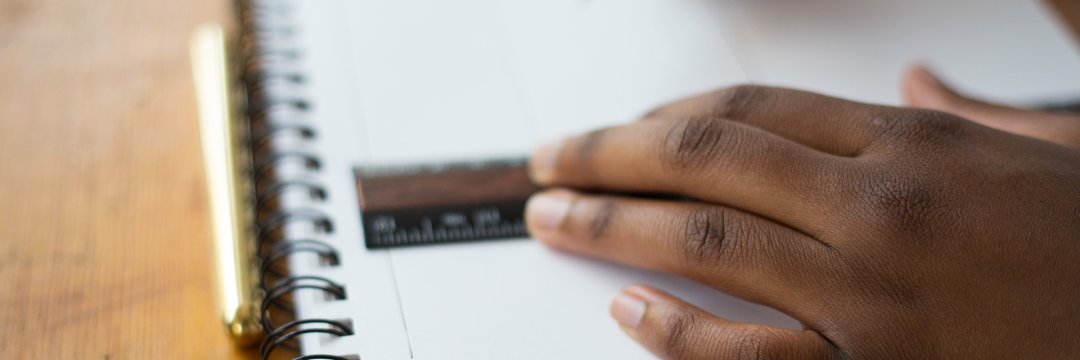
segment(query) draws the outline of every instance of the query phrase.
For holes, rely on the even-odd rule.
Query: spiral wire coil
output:
[[[316,291],[331,299],[341,300],[346,298],[345,288],[332,280],[318,276],[291,274],[283,264],[293,253],[314,253],[325,265],[338,266],[340,257],[336,249],[325,242],[313,238],[289,239],[285,234],[285,228],[294,223],[306,223],[325,232],[333,232],[333,221],[326,213],[313,208],[287,208],[282,206],[280,199],[285,192],[298,189],[307,191],[314,202],[326,201],[326,190],[315,176],[301,176],[280,177],[276,170],[284,162],[299,161],[307,175],[314,175],[320,171],[322,165],[318,155],[301,148],[278,149],[277,138],[288,136],[302,144],[316,141],[317,131],[302,117],[310,107],[309,101],[295,92],[285,95],[275,93],[274,89],[300,89],[305,81],[305,75],[296,69],[302,52],[285,41],[295,33],[288,21],[288,4],[280,0],[237,0],[236,7],[241,28],[238,45],[242,70],[240,79],[246,93],[244,108],[250,123],[248,142],[251,148],[251,177],[254,184],[253,200],[255,204],[260,287],[263,294],[261,322],[267,335],[260,348],[261,359],[267,359],[279,349],[283,348],[299,352],[298,339],[303,334],[326,334],[338,337],[354,335],[351,322],[331,319],[296,319],[292,296],[299,291]],[[355,360],[355,356],[313,354],[295,357],[296,360],[316,359]]]

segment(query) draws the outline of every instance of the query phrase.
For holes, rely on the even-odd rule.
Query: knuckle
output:
[[[928,223],[938,218],[942,211],[945,200],[943,192],[929,180],[915,175],[907,175],[887,172],[872,176],[861,186],[859,197],[869,219],[870,226],[876,231],[897,235],[917,235],[910,233],[931,227]]]
[[[684,231],[684,237],[681,243],[683,255],[687,263],[696,266],[720,266],[728,261],[718,261],[734,252],[736,237],[733,231],[733,223],[730,213],[720,208],[703,206],[694,210],[687,216]]]
[[[682,355],[692,350],[697,347],[694,340],[696,332],[700,330],[700,320],[697,315],[689,311],[680,309],[675,311],[665,318],[661,325],[661,331],[666,338],[660,343],[663,353],[667,354],[672,358],[682,358]]]
[[[719,153],[723,153],[729,148],[733,147],[736,139],[731,127],[723,122],[704,117],[696,117],[683,120],[671,128],[665,138],[660,154],[662,163],[667,165],[677,172],[684,172],[707,165]]]
[[[590,240],[597,241],[604,239],[608,237],[613,223],[618,211],[618,207],[615,201],[608,199],[603,199],[598,201],[591,217],[588,222],[587,231]]]
[[[758,108],[768,100],[772,93],[771,89],[766,87],[754,85],[746,85],[744,84],[717,91],[714,104],[710,115],[721,118],[737,120],[748,118]]]
[[[773,346],[771,340],[774,331],[764,328],[755,327],[742,332],[737,336],[734,344],[738,359],[745,360],[759,360],[778,359],[784,357],[779,352],[777,348]]]
[[[601,148],[610,129],[608,128],[599,129],[591,131],[571,140],[557,158],[557,163],[556,170],[562,170],[563,175],[578,178],[592,178],[595,174],[592,173],[597,155]]]
[[[902,145],[937,148],[963,144],[968,133],[965,120],[944,112],[929,110],[916,110],[906,109],[901,113],[886,121],[888,125],[884,127],[881,137]]]
[[[849,256],[840,269],[849,287],[859,289],[861,300],[869,303],[886,305],[915,314],[925,313],[927,304],[926,289],[918,285],[900,271],[889,261],[873,254],[865,254],[857,256]]]

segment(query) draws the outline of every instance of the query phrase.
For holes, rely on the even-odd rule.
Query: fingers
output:
[[[810,312],[812,304],[800,300],[811,298],[822,289],[816,285],[820,279],[831,277],[826,269],[832,254],[828,246],[794,230],[768,220],[730,208],[697,203],[640,199],[628,197],[583,194],[565,190],[550,190],[535,195],[526,207],[526,220],[531,234],[549,246],[625,264],[684,275],[749,300],[773,306],[796,316]]]
[[[910,69],[904,76],[904,93],[908,104],[912,106],[947,112],[963,117],[989,127],[1021,135],[1032,137],[1073,147],[1080,147],[1080,118],[1072,116],[1020,109],[975,100],[964,96],[949,87],[924,67],[917,66]]]
[[[659,357],[666,359],[823,359],[839,358],[838,353],[830,343],[819,334],[807,330],[801,331],[756,324],[735,323],[721,319],[656,289],[643,286],[632,286],[621,291],[612,302],[611,313],[622,328],[633,338]]]
[[[760,214],[810,232],[823,225],[826,219],[822,208],[838,200],[840,196],[829,191],[838,189],[839,177],[850,176],[855,170],[850,159],[825,154],[779,137],[757,128],[734,122],[701,118],[692,118],[687,120],[636,122],[566,139],[557,145],[543,147],[535,153],[530,164],[530,174],[537,183],[543,185],[630,192],[677,194],[724,204]]]
[[[744,85],[704,94],[678,101],[653,110],[646,117],[668,118],[707,117],[723,119],[738,122],[756,127],[820,151],[843,156],[856,156],[874,141],[878,129],[870,122],[888,108],[863,104],[803,91],[762,86]]]

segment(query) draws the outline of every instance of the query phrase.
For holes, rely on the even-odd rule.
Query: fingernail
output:
[[[560,228],[565,219],[568,215],[571,205],[573,195],[566,191],[560,191],[556,190],[539,193],[531,197],[526,206],[526,219],[536,228],[542,230],[556,230]]]
[[[627,293],[626,291],[621,291],[613,300],[611,309],[612,315],[619,324],[625,329],[636,329],[640,323],[644,316],[647,306],[644,300],[636,295]]]
[[[533,155],[530,164],[530,171],[529,175],[532,181],[538,184],[546,184],[550,183],[554,175],[556,160],[563,145],[563,141],[558,141],[545,144],[539,147]]]
[[[933,108],[947,109],[957,106],[957,103],[968,100],[964,96],[958,93],[942,80],[934,73],[927,68],[923,68],[919,75],[922,79],[923,83],[930,87],[928,95],[930,96],[929,102]]]

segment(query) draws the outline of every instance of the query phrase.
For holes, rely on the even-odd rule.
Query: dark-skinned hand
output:
[[[801,91],[755,86],[740,86],[679,101],[653,111],[641,121],[575,136],[537,150],[529,167],[533,180],[551,188],[534,196],[527,207],[527,225],[534,236],[551,247],[641,267],[683,275],[726,292],[777,309],[802,322],[802,330],[724,320],[648,285],[626,287],[612,302],[612,315],[627,333],[659,357],[676,359],[869,358],[1080,358],[1080,118],[987,104],[958,95],[921,67],[906,74],[904,89],[910,108],[862,104]],[[625,194],[666,194],[671,199]]]

